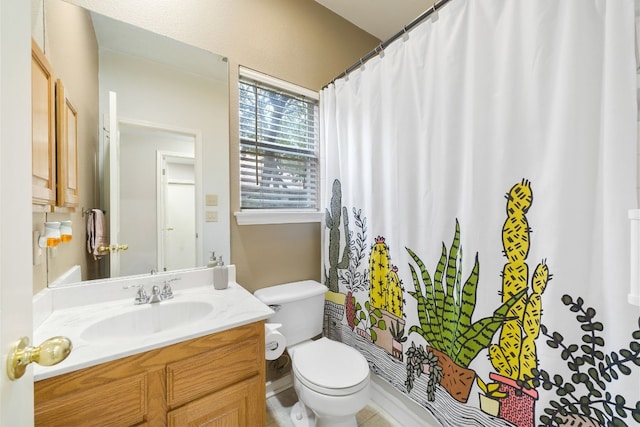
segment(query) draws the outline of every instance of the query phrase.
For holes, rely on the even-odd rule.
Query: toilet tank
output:
[[[302,281],[283,284],[257,290],[254,295],[265,304],[270,306],[275,312],[267,321],[271,323],[281,323],[282,327],[278,330],[286,337],[288,347],[312,338],[322,333],[324,305],[324,297],[327,290],[326,286],[311,280]]]

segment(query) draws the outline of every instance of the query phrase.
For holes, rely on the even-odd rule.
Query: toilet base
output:
[[[290,416],[292,422],[295,427],[357,427],[356,415],[338,417],[332,416],[319,418],[301,402],[297,401],[292,408]]]
[[[290,416],[292,422],[295,427],[315,427],[316,423],[315,414],[305,406],[302,402],[299,401],[294,404],[291,411]]]

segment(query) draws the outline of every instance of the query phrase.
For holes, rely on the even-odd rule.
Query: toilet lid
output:
[[[293,359],[293,367],[297,374],[297,378],[308,387],[322,393],[336,395],[351,394],[361,389],[368,384],[369,368],[366,359],[356,350],[344,344],[324,337],[296,350]]]

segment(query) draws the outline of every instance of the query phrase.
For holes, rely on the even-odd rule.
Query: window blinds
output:
[[[240,186],[242,209],[316,209],[319,177],[318,152],[318,105],[317,100],[282,90],[247,77],[241,76],[239,83]]]

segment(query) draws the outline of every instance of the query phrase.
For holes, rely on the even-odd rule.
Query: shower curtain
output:
[[[331,83],[321,94],[321,131],[323,142],[323,205],[326,209],[323,237],[323,280],[327,287],[324,334],[357,348],[367,359],[372,371],[431,413],[444,426],[609,425],[640,424],[640,311],[629,303],[629,209],[636,208],[636,67],[634,41],[634,5],[632,0],[543,0],[532,2],[505,0],[453,0],[348,76]]]

